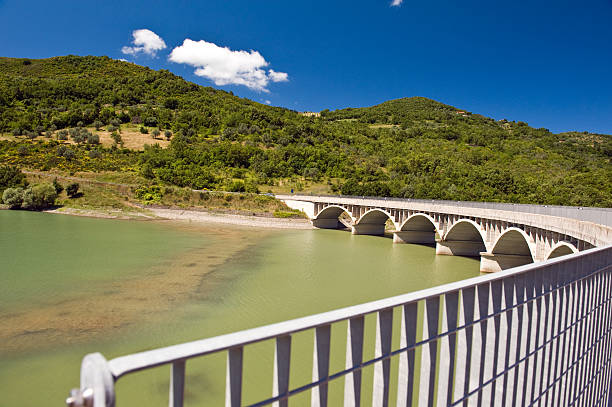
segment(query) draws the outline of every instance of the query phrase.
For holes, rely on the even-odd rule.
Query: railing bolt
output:
[[[66,405],[69,407],[94,407],[94,393],[92,388],[82,389],[75,389],[71,390],[70,396],[66,400]]]

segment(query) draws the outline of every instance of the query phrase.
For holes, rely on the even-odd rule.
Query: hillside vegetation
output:
[[[0,58],[0,149],[0,162],[44,171],[89,172],[112,171],[143,175],[152,184],[251,192],[277,188],[281,185],[325,185],[329,192],[348,194],[460,200],[475,200],[612,207],[612,136],[577,132],[554,134],[546,129],[535,129],[522,122],[497,121],[421,97],[393,100],[371,107],[321,112],[321,117],[306,117],[290,110],[263,105],[219,90],[190,83],[166,70],[158,71],[105,57],[66,56],[40,60]],[[136,132],[151,135],[150,144],[142,151],[126,148],[126,139]],[[166,148],[156,144],[162,140],[171,140]],[[99,130],[106,144],[100,144]]]

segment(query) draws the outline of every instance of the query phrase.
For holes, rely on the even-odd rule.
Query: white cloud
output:
[[[391,6],[400,6],[402,4],[403,0],[393,0],[391,4]]]
[[[209,79],[219,86],[228,85],[242,85],[254,90],[268,92],[267,87],[270,81],[275,82],[281,82],[288,81],[288,74],[265,69],[269,64],[259,52],[253,50],[247,51],[242,50],[236,51],[203,40],[195,41],[186,38],[182,45],[172,49],[169,59],[173,62],[186,64],[195,67],[195,74]]]
[[[271,81],[276,82],[284,82],[288,81],[288,74],[283,72],[277,72],[271,69],[270,68],[268,75]]]
[[[265,100],[265,104],[270,105],[271,103],[271,101],[269,100]]]
[[[136,55],[139,53],[144,53],[154,57],[157,52],[167,47],[163,39],[151,30],[145,29],[140,29],[132,32],[133,39],[131,43],[135,46],[124,46],[122,49],[122,53],[132,55]]]

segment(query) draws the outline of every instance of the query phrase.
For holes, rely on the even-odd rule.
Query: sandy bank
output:
[[[159,218],[174,220],[179,220],[206,223],[218,223],[265,228],[288,229],[312,229],[313,227],[309,221],[305,219],[294,219],[290,218],[286,219],[228,214],[221,214],[197,211],[190,210],[147,208],[149,211]]]
[[[195,222],[206,224],[228,224],[251,227],[281,229],[312,229],[313,227],[309,221],[305,219],[261,217],[232,214],[215,213],[192,210],[176,209],[154,208],[147,208],[143,211],[135,211],[131,212],[118,209],[114,210],[92,209],[60,208],[46,211],[44,212],[78,216],[113,219],[136,220],[171,220]]]

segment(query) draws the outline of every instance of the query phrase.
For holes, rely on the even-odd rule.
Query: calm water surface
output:
[[[15,406],[61,405],[69,389],[78,386],[80,360],[85,353],[101,351],[108,359],[129,353],[249,328],[421,289],[478,275],[478,260],[435,255],[433,248],[415,245],[393,245],[391,239],[368,236],[353,236],[346,232],[323,230],[274,231],[224,226],[200,226],[176,223],[118,221],[0,210],[0,405]],[[224,354],[187,362],[186,405],[221,405],[223,399],[225,375]],[[169,367],[161,367],[145,373],[122,378],[117,387],[118,406],[167,405]],[[244,398],[246,402],[270,396],[273,353],[270,342],[245,348]],[[312,371],[312,332],[295,335],[292,347],[292,386],[306,382]],[[332,372],[343,367],[346,324],[332,327]],[[373,352],[373,318],[366,318],[366,355]],[[331,402],[339,400],[343,391],[341,382],[330,387]],[[293,404],[302,405],[309,400],[302,396]],[[364,384],[372,372],[365,371]]]

